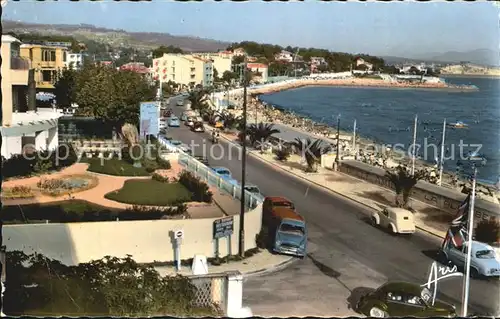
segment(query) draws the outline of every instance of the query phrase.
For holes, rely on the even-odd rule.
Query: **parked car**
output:
[[[185,126],[186,125],[190,127],[192,127],[193,126],[195,121],[195,117],[191,116],[188,116],[185,122]]]
[[[180,126],[180,122],[178,117],[173,116],[168,119],[168,126],[171,127],[178,127]]]
[[[197,132],[205,132],[205,130],[203,122],[194,122],[193,126],[191,126],[192,131]]]
[[[306,256],[307,252],[307,230],[305,220],[302,216],[295,211],[294,206],[290,201],[279,197],[266,197],[263,206],[263,215],[262,219],[263,225],[267,229],[272,250],[277,253],[294,255],[302,258]]]
[[[231,178],[232,176],[232,175],[230,170],[224,167],[212,167],[212,169],[216,174],[221,176],[224,177]]]
[[[171,140],[170,143],[171,144],[175,146],[184,152],[189,153],[190,155],[191,151],[190,149],[187,145],[180,141],[176,140]]]
[[[176,103],[178,107],[179,106],[184,106],[184,99],[178,99]]]
[[[367,316],[379,318],[392,317],[407,317],[411,316],[418,317],[452,317],[456,316],[456,307],[440,300],[435,300],[433,305],[426,296],[433,296],[428,288],[416,284],[404,282],[390,282],[383,285],[376,290],[361,297],[356,306],[355,310]]]
[[[487,277],[500,277],[500,259],[493,248],[487,244],[472,240],[471,263],[471,270],[470,268],[471,277],[477,278],[482,276]],[[465,261],[467,257],[467,253],[468,243],[466,242],[460,247],[455,246],[452,241],[449,241],[441,250],[443,262],[450,262],[463,270],[465,267]]]
[[[245,184],[245,190],[253,194],[261,194],[260,190],[256,185],[250,184]]]
[[[293,203],[289,200],[283,197],[266,197],[264,202],[263,213],[268,213],[277,207],[284,207],[289,208],[295,211],[295,207]]]
[[[186,121],[188,116],[188,112],[183,112],[181,115],[181,121],[185,122]]]
[[[167,127],[167,123],[166,119],[159,119],[158,126],[159,130],[165,129]]]
[[[208,159],[204,156],[196,156],[196,155],[193,157],[203,164],[208,167],[209,165]]]
[[[373,225],[383,227],[381,228],[386,229],[391,233],[396,234],[396,233],[405,234],[413,234],[415,231],[415,226],[414,217],[412,212],[405,209],[392,207],[386,207],[382,211],[373,213],[371,218]]]

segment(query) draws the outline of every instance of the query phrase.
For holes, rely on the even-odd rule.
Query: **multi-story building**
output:
[[[21,42],[17,39],[9,35],[2,35],[2,40],[1,53],[3,62],[1,67],[2,81],[1,87],[2,91],[2,125],[1,129],[2,135],[1,155],[7,159],[16,154],[21,154],[29,149],[43,150],[54,149],[58,147],[58,123],[59,113],[51,109],[47,111],[37,110],[35,104],[34,71],[29,60],[21,57]],[[28,90],[30,79],[32,82],[32,90]],[[28,104],[29,99],[32,103]]]
[[[66,60],[64,61],[64,65],[66,68],[70,68],[76,70],[80,70],[83,66],[84,60],[84,56],[82,53],[78,53],[68,52],[66,55]]]
[[[220,51],[222,52],[212,53],[197,53],[196,56],[198,56],[202,58],[211,60],[214,69],[217,70],[218,76],[221,77],[224,72],[233,70],[232,69],[232,61],[233,53],[229,51]]]
[[[31,66],[35,71],[35,80],[37,89],[53,89],[57,78],[57,73],[64,68],[67,58],[68,50],[66,47],[58,46],[49,46],[37,44],[22,44],[20,48],[21,56],[31,61]]]
[[[253,79],[260,82],[267,82],[268,80],[268,67],[266,64],[258,63],[247,63],[247,68],[253,72],[255,74]]]
[[[160,81],[163,83],[170,81],[186,86],[190,86],[201,85],[205,87],[212,86],[213,84],[213,65],[212,60],[204,58],[198,55],[186,54],[188,55],[178,54],[164,54],[162,57],[153,59],[153,79]]]
[[[292,53],[288,51],[282,50],[281,52],[276,54],[275,56],[275,60],[279,61],[292,62],[293,62],[294,58],[293,53]]]

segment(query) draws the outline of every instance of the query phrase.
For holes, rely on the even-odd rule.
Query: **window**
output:
[[[476,257],[480,259],[494,259],[495,257],[495,252],[492,250],[481,250],[476,252]]]
[[[387,209],[385,209],[382,211],[383,215],[385,215],[387,218],[389,215],[389,213]]]
[[[56,54],[55,50],[42,50],[42,61],[56,61]]]
[[[280,227],[280,232],[286,232],[295,233],[300,235],[303,236],[305,232],[303,227],[296,225],[289,224],[287,223],[282,223]]]
[[[420,306],[424,306],[425,305],[422,299],[418,296],[408,294],[404,296],[404,302],[410,305]]]
[[[402,295],[400,293],[388,292],[386,296],[387,300],[389,301],[398,302],[402,302],[403,300]]]
[[[273,202],[273,206],[276,207],[287,207],[293,209],[294,209],[294,205],[290,202],[286,201],[275,201],[277,202]]]
[[[47,70],[43,70],[45,71],[42,71],[42,82],[51,82],[52,80],[52,71]]]
[[[67,53],[65,50],[63,53],[63,62],[66,62],[67,58]],[[73,57],[73,55],[70,55],[70,57]]]

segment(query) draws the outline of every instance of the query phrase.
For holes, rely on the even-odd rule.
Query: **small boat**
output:
[[[447,124],[448,127],[455,128],[468,128],[468,125],[461,121],[457,121],[459,122],[451,123]]]
[[[466,159],[470,161],[475,161],[486,162],[486,158],[481,154],[475,151],[473,152],[469,152],[467,155]]]

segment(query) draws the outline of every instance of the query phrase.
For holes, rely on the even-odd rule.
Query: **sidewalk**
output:
[[[304,173],[305,166],[301,164],[299,156],[291,156],[287,162],[281,162],[274,159],[274,154],[262,154],[256,150],[250,150],[248,154],[288,173],[311,182],[311,183],[348,198],[371,209],[378,211],[393,204],[395,200],[395,193],[392,191],[353,177],[343,173],[333,171],[320,167],[317,173]],[[418,228],[440,238],[444,238],[444,236],[452,219],[452,215],[443,212],[437,208],[416,200],[411,199],[411,206],[415,210],[414,215],[417,227]],[[221,134],[223,138],[231,142],[235,142],[236,136],[231,135]]]
[[[232,261],[216,266],[208,264],[208,273],[211,274],[239,270],[245,277],[255,276],[282,269],[294,261],[294,257],[282,255],[274,255],[266,250],[259,250],[261,251],[252,256],[240,261]],[[163,276],[180,274],[181,275],[188,276],[192,275],[191,265],[182,265],[180,272],[177,272],[174,266],[157,266],[153,267]]]

